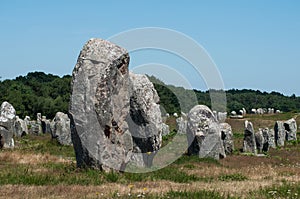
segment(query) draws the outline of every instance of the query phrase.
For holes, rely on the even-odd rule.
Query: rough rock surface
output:
[[[36,124],[37,124],[36,128],[38,128],[38,130],[37,134],[39,134],[43,133],[42,128],[42,114],[41,113],[37,113],[37,117]]]
[[[70,124],[70,120],[67,114],[65,114],[61,112],[57,112],[54,119],[53,120],[51,133],[52,137],[53,138],[57,139],[60,144],[63,145],[72,145],[71,135]]]
[[[286,140],[288,141],[297,140],[297,124],[295,119],[293,118],[284,122],[284,127],[286,131]]]
[[[176,125],[177,133],[180,134],[186,134],[187,126],[187,117],[185,115],[181,115],[181,117],[177,118],[176,121]]]
[[[130,85],[129,83],[130,91],[130,114],[128,115],[126,120],[128,124],[130,133],[133,139],[133,152],[134,161],[139,163],[136,165],[143,166],[151,166],[151,161],[146,153],[153,152],[158,151],[161,146],[162,140],[162,121],[161,114],[159,106],[159,97],[153,85],[150,81],[145,75],[141,75],[130,73],[129,75]],[[143,162],[142,160],[138,157],[143,157]]]
[[[51,122],[50,120],[49,120],[44,116],[43,115],[41,122],[42,128],[42,132],[45,133],[43,134],[48,133],[52,135]]]
[[[259,131],[255,133],[255,139],[257,151],[259,153],[263,152],[263,148],[265,140],[264,142],[264,138],[262,129],[259,129]]]
[[[126,50],[110,42],[99,39],[90,39],[83,48],[80,54],[76,65],[73,71],[71,103],[70,104],[71,133],[77,161],[78,167],[87,166],[94,167],[106,170],[124,170],[127,164],[131,163],[141,166],[150,166],[149,157],[145,158],[145,153],[154,152],[160,148],[161,142],[161,127],[162,121],[158,103],[159,98],[152,84],[145,76],[129,75],[128,68],[129,60],[129,56]],[[138,85],[141,83],[145,85]]]
[[[243,152],[257,154],[256,142],[255,137],[254,129],[252,123],[246,120],[245,123],[244,139],[243,146]]]
[[[269,129],[269,141],[268,142],[270,147],[275,149],[276,148],[275,135],[274,129]]]
[[[229,155],[233,153],[234,149],[233,135],[231,126],[227,123],[220,123],[221,137],[223,144],[226,155]]]
[[[170,132],[169,126],[167,124],[163,123],[162,124],[162,136],[165,136],[169,134]]]
[[[1,106],[0,113],[0,142],[1,144],[0,145],[4,148],[13,148],[14,146],[13,133],[14,135],[14,121],[16,116],[16,112],[13,106],[7,102],[3,102]]]
[[[217,115],[218,121],[221,123],[225,123],[225,122],[227,118],[227,112],[218,112]]]
[[[188,154],[197,154],[200,158],[209,157],[216,159],[227,157],[226,156],[225,152],[221,138],[221,133],[219,125],[217,120],[214,116],[212,112],[207,106],[202,105],[198,105],[191,109],[188,115],[187,132],[187,137],[189,145]]]
[[[28,128],[24,120],[21,119],[17,116],[16,116],[14,124],[14,134],[19,137],[23,136],[28,134]]]
[[[264,140],[263,143],[262,152],[268,152],[270,147],[270,132],[268,131],[271,131],[267,128],[263,129],[262,130],[262,135]]]
[[[284,123],[281,121],[277,121],[275,124],[274,128],[275,136],[275,141],[276,145],[280,147],[283,146],[284,146],[285,142],[284,144],[285,140],[286,132],[285,133]]]

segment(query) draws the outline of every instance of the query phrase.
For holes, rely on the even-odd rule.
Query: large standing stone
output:
[[[16,116],[16,112],[13,106],[7,102],[3,102],[1,106],[0,113],[0,143],[3,143],[1,144],[0,145],[4,148],[13,148],[14,146],[13,133],[14,135],[14,121]]]
[[[16,116],[14,124],[14,132],[16,136],[20,137],[28,134],[28,128],[24,120],[21,119],[17,116]]]
[[[42,127],[42,132],[45,133],[43,134],[48,133],[52,135],[51,122],[51,121],[46,118],[46,116],[43,116],[41,121]]]
[[[269,128],[264,128],[266,129],[262,129],[262,133],[263,139],[264,140],[263,143],[262,152],[268,152],[271,144],[270,143],[270,132]]]
[[[274,128],[275,136],[275,141],[276,145],[280,147],[283,146],[284,146],[285,138],[286,134],[283,122],[281,121],[277,121],[275,124]]]
[[[221,137],[223,144],[226,155],[229,155],[233,153],[234,149],[233,135],[231,126],[227,123],[220,123]]]
[[[209,157],[216,159],[227,157],[226,156],[225,152],[221,138],[221,133],[219,125],[217,120],[210,109],[206,106],[202,105],[198,105],[191,109],[188,115],[187,132],[187,137],[189,145],[188,151],[190,155],[195,154],[199,155],[200,158]]]
[[[284,122],[284,127],[286,131],[286,140],[288,141],[297,140],[297,124],[295,119],[293,118]]]
[[[65,114],[61,112],[57,112],[52,122],[53,122],[52,127],[53,129],[51,130],[52,138],[56,138],[61,145],[72,145],[71,135],[70,126],[70,120],[67,114]]]
[[[246,120],[245,123],[244,139],[243,146],[243,152],[257,154],[257,151],[255,137],[254,129],[252,123]]]
[[[78,167],[87,166],[94,167],[106,170],[114,169],[117,170],[123,170],[129,162],[140,166],[149,165],[149,157],[145,157],[144,153],[148,154],[156,151],[160,148],[161,142],[161,127],[162,121],[158,103],[159,98],[151,82],[144,76],[130,75],[130,80],[128,70],[129,56],[126,50],[107,41],[99,39],[90,39],[83,48],[78,58],[78,60],[73,72],[71,101],[70,106],[71,131],[72,139],[76,155],[77,163]]]
[[[274,129],[269,129],[269,133],[267,134],[269,134],[269,138],[268,143],[270,147],[275,149],[276,147],[275,138],[275,134]]]
[[[259,129],[259,131],[255,133],[255,138],[256,146],[258,153],[264,152],[263,151],[263,149],[265,141],[264,138],[262,129]]]

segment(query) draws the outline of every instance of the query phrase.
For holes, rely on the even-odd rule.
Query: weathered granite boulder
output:
[[[283,146],[284,146],[285,142],[285,138],[286,134],[284,126],[284,123],[281,121],[277,121],[275,124],[274,128],[275,136],[275,141],[276,145],[280,147]]]
[[[16,112],[13,106],[7,102],[3,102],[1,106],[0,113],[0,143],[3,143],[1,144],[0,145],[4,148],[13,148],[14,146],[14,141],[13,137],[14,131],[14,121],[16,116]]]
[[[243,152],[248,153],[258,154],[257,153],[256,143],[254,129],[252,123],[246,120],[245,123],[244,139],[243,144]]]
[[[258,129],[260,130],[256,132],[255,135],[256,148],[258,153],[264,152],[263,151],[263,147],[265,142],[262,129]]]
[[[44,134],[47,133],[51,134],[52,136],[51,121],[46,118],[46,116],[43,116],[41,121],[42,131]],[[53,127],[54,129],[54,126]]]
[[[58,142],[62,145],[72,145],[71,135],[70,124],[70,120],[67,114],[65,114],[61,112],[57,112],[54,119],[53,118],[52,128],[51,132],[52,138],[57,139]]]
[[[163,123],[162,124],[162,136],[165,136],[169,134],[170,132],[169,126],[167,124]]]
[[[177,133],[180,134],[186,134],[187,124],[187,118],[182,115],[180,116],[182,117],[177,118],[176,121],[176,125]]]
[[[297,140],[297,124],[295,119],[293,118],[284,122],[284,126],[286,133],[286,140],[288,141]]]
[[[21,137],[28,134],[28,128],[24,120],[21,119],[17,116],[16,116],[14,124],[14,134],[19,137]]]
[[[227,157],[226,156],[225,152],[221,138],[221,132],[218,121],[214,116],[212,112],[207,106],[202,105],[198,105],[191,109],[188,115],[187,132],[187,138],[189,146],[188,151],[190,155],[194,154],[199,155],[200,158],[209,157],[216,159]]]
[[[138,166],[150,166],[151,162],[148,154],[153,154],[161,147],[161,133],[162,121],[158,103],[159,99],[153,85],[146,76],[130,75],[128,71],[129,56],[126,50],[110,42],[99,39],[90,39],[83,48],[78,58],[78,60],[73,72],[71,101],[70,105],[71,133],[77,161],[78,167],[87,166],[103,169],[107,171],[111,169],[118,170],[124,170],[129,162]]]
[[[233,135],[231,126],[227,123],[220,123],[221,137],[223,144],[226,155],[229,155],[233,153],[234,149]]]

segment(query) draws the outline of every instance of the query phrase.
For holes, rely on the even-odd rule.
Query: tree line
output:
[[[54,75],[41,72],[31,72],[24,76],[20,76],[12,80],[8,80],[0,81],[0,102],[7,101],[13,105],[16,110],[18,115],[22,118],[28,115],[35,120],[36,113],[41,113],[49,118],[53,118],[58,111],[67,113],[68,111],[70,96],[70,86],[72,77],[68,75],[61,77]],[[226,90],[227,104],[227,111],[237,111],[243,108],[250,112],[252,108],[272,108],[287,112],[300,110],[300,97],[293,96],[285,96],[281,93],[275,92],[270,93],[246,89],[240,90],[232,89],[227,91]],[[150,76],[149,78],[153,83],[160,97],[160,104],[163,112],[172,114],[183,112],[187,113],[191,108],[197,104],[203,104],[211,107],[211,101],[210,94],[217,94],[221,91],[212,90],[208,91],[190,90],[165,84],[157,78]]]

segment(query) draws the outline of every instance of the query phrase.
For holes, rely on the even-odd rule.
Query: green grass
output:
[[[218,178],[218,180],[223,181],[243,181],[248,180],[248,178],[242,174],[237,173],[235,174],[228,174],[220,175]]]
[[[73,158],[75,158],[75,154],[73,146],[64,146],[58,143],[59,142],[55,139],[51,139],[51,135],[49,134],[43,134],[38,136],[34,135],[27,135],[24,137],[20,138],[16,138],[17,150],[19,150],[23,152],[31,152],[43,154],[48,153],[51,155]]]

